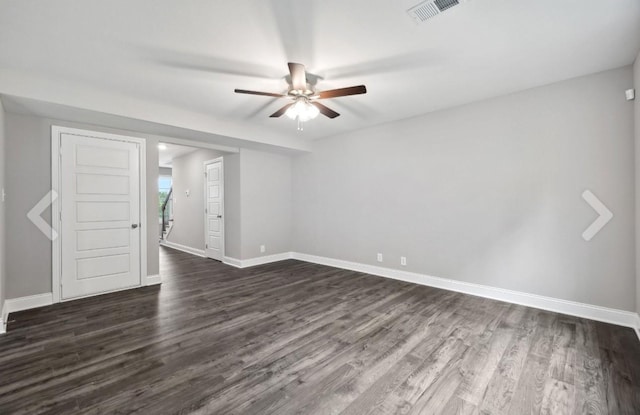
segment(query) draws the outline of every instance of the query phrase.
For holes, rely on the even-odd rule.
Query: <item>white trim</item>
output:
[[[204,179],[203,184],[203,196],[204,204],[203,208],[204,222],[204,256],[209,257],[207,254],[208,236],[208,188],[207,165],[215,163],[220,163],[220,176],[219,183],[220,181],[221,219],[221,238],[220,261],[224,260],[225,256],[225,235],[226,229],[225,225],[226,215],[224,207],[225,203],[224,169],[224,158],[223,156],[203,162]],[[211,258],[216,260],[218,258]]]
[[[52,204],[51,209],[52,213],[51,226],[59,237],[52,241],[52,301],[57,304],[61,299],[61,286],[60,282],[61,276],[61,256],[60,231],[60,202],[58,197]],[[60,126],[52,126],[51,139],[51,163],[52,173],[51,186],[52,192],[58,193],[60,188],[60,152],[61,144],[60,139],[62,131]]]
[[[202,250],[190,247],[165,240],[160,242],[160,245],[164,246],[184,252],[192,254],[198,256],[202,257],[206,257],[205,254],[204,250]]]
[[[574,316],[633,328],[637,331],[640,339],[640,318],[637,313],[571,301],[511,290],[487,286],[410,272],[371,265],[293,252],[290,257],[298,260],[350,270],[443,289],[535,308]]]
[[[62,134],[77,135],[135,143],[139,145],[139,189],[140,197],[139,204],[140,214],[139,219],[141,224],[140,228],[140,279],[139,286],[143,286],[143,279],[147,274],[147,256],[148,240],[146,228],[149,224],[147,217],[147,194],[146,183],[147,179],[146,168],[146,140],[141,138],[94,131],[52,125],[51,129],[52,179],[51,184],[53,192],[60,193],[60,153],[61,143],[60,138]],[[60,236],[52,241],[52,303],[62,302],[60,281],[61,273],[61,242],[59,214],[60,210],[60,197],[52,203],[52,226]],[[97,293],[91,295],[100,295],[105,293]]]
[[[158,274],[154,274],[156,275],[150,275],[146,276],[144,285],[147,286],[153,285],[157,285],[162,283],[161,276]]]
[[[231,153],[239,153],[240,149],[237,147],[232,147],[215,144],[192,140],[176,138],[168,137],[163,137],[159,139],[160,143],[174,144],[200,148],[216,150]]]
[[[50,293],[46,293],[10,299],[6,299],[4,307],[3,317],[6,313],[7,317],[10,313],[36,308],[47,306],[53,304],[53,296],[51,292]]]
[[[244,268],[276,262],[291,259],[293,254],[292,252],[286,252],[282,253],[242,260],[230,257],[223,257],[223,263],[239,268]]]
[[[243,268],[242,265],[242,261],[238,259],[230,257],[225,257],[227,256],[223,257],[223,263],[228,265],[233,266],[237,268]]]
[[[166,231],[166,235],[165,233],[163,240],[166,240],[169,236],[170,235],[173,228],[173,220],[170,220]]]
[[[1,310],[0,317],[0,334],[2,334],[6,333],[9,312],[8,310],[6,300],[5,301]]]
[[[286,260],[292,258],[292,252],[286,252],[282,253],[265,256],[257,257],[249,259],[242,260],[242,267],[244,268],[275,262]]]

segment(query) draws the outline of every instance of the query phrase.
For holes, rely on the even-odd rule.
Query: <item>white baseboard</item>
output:
[[[292,258],[292,252],[286,252],[282,253],[252,258],[244,260],[242,260],[242,268],[255,266],[264,264],[286,260]]]
[[[8,312],[6,301],[5,301],[0,311],[0,334],[2,334],[6,333],[6,330],[8,319],[9,310]]]
[[[45,293],[36,295],[21,297],[10,299],[6,299],[2,311],[2,321],[0,325],[0,334],[6,333],[6,326],[8,321],[8,317],[10,313],[32,309],[50,305],[53,304],[53,293]],[[161,279],[160,275],[149,275],[144,280],[143,286],[161,284]],[[132,289],[131,287],[123,289],[126,290]],[[79,297],[71,300],[72,301],[83,297]]]
[[[169,225],[164,236],[164,240],[166,240],[169,236],[170,235],[173,228],[173,223],[175,223],[171,220],[170,222],[169,220]]]
[[[145,286],[161,284],[162,282],[161,278],[159,274],[155,274],[157,275],[149,275],[145,278],[145,282],[144,284]]]
[[[293,252],[291,257],[298,260],[371,274],[404,281],[468,294],[526,306],[623,326],[635,329],[640,339],[640,318],[637,313],[549,297],[454,280],[371,265]]]
[[[168,241],[165,240],[160,242],[160,245],[175,249],[184,252],[192,254],[198,256],[202,257],[206,257],[205,254],[204,250],[202,250],[175,243]]]
[[[6,321],[4,316],[8,317],[9,313],[31,309],[46,306],[53,304],[53,297],[52,293],[45,293],[36,295],[22,297],[10,299],[6,299],[4,307],[5,311],[3,311],[3,320]]]
[[[242,260],[230,257],[224,257],[223,262],[226,264],[239,268],[244,268],[276,262],[292,258],[293,253],[289,252],[285,252],[276,254],[258,257]]]
[[[242,265],[242,261],[238,259],[231,257],[224,256],[222,262],[228,265],[233,266],[237,268],[243,268]]]

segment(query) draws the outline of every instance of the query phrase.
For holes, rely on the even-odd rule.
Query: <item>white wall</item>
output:
[[[174,159],[172,165],[173,207],[173,226],[167,240],[174,243],[202,251],[205,247],[204,194],[204,162],[213,159],[224,156],[226,153],[209,149],[200,149]],[[189,196],[185,195],[189,190]]]
[[[625,310],[635,310],[634,197],[634,160],[633,105],[624,100],[624,90],[634,83],[630,66],[481,102],[317,141],[313,153],[297,157],[293,164],[293,249],[299,252],[376,265]],[[580,236],[597,215],[580,196],[588,188],[611,209],[616,217],[589,243]],[[406,268],[399,265],[400,255],[409,258]],[[385,254],[383,264],[376,263],[377,252]]]
[[[241,208],[241,243],[242,247],[240,259],[247,259],[291,251],[292,201],[292,174],[291,157],[284,155],[242,149],[240,154]],[[266,252],[260,253],[260,245],[265,245]]]
[[[6,277],[6,258],[5,254],[6,250],[5,245],[5,203],[2,197],[2,192],[5,187],[5,169],[6,165],[5,154],[5,114],[1,99],[0,101],[0,319],[3,317],[2,312],[6,295],[5,283]],[[2,329],[2,323],[0,320],[0,329]]]
[[[147,275],[155,275],[159,273],[158,233],[157,218],[158,192],[157,188],[158,172],[158,137],[126,131],[30,116],[6,113],[6,179],[7,197],[6,208],[6,298],[14,298],[51,292],[51,242],[28,219],[26,214],[51,188],[51,124],[133,136],[145,138],[147,142],[147,212],[149,222],[146,227],[148,248],[147,253]],[[41,215],[47,222],[51,222],[51,213],[49,209]]]

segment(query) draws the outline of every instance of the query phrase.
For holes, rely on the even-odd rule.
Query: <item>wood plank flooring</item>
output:
[[[0,337],[0,413],[5,414],[427,414],[640,414],[640,342],[631,329],[318,265],[291,260],[241,270],[166,248],[161,248],[162,287],[149,287],[64,303],[11,315],[7,334]]]

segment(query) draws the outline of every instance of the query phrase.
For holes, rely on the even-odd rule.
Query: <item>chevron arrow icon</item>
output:
[[[58,197],[58,193],[53,190],[50,190],[27,214],[27,216],[32,223],[46,236],[52,241],[58,237],[58,233],[40,216]]]
[[[582,236],[585,241],[589,241],[615,216],[591,191],[587,190],[582,193],[582,198],[598,213],[599,217],[583,232]]]

